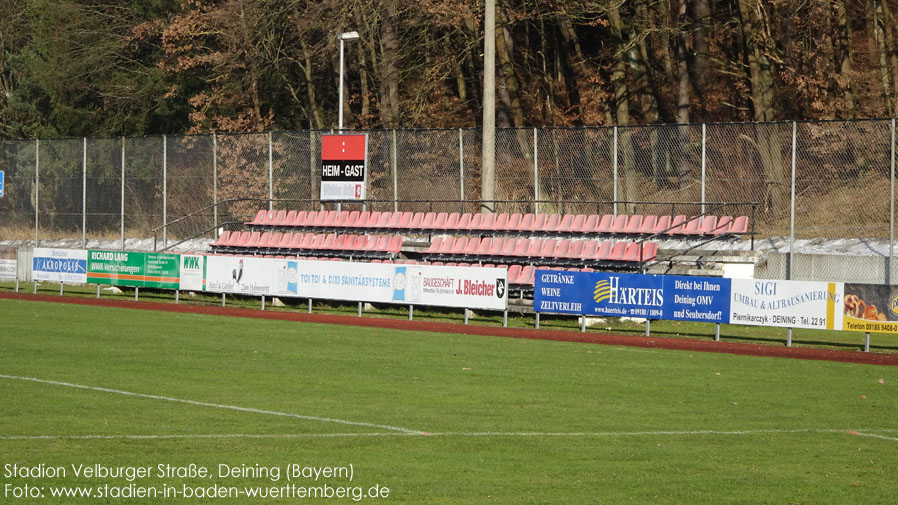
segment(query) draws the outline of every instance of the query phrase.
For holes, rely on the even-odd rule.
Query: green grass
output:
[[[792,346],[855,351],[864,349],[864,334],[858,332],[803,329],[793,329]],[[724,341],[783,346],[787,339],[787,329],[781,328],[722,324],[720,337]],[[658,338],[687,338],[713,341],[716,329],[715,324],[678,321],[651,321],[651,336]],[[603,322],[589,327],[586,331],[617,334],[645,335],[645,325],[615,318],[604,318]],[[415,307],[413,317],[417,320],[458,323],[464,322],[464,312],[460,309],[425,307]],[[541,317],[540,328],[568,331],[581,331],[577,316],[545,315]],[[356,316],[358,312],[357,303],[314,300],[313,312]],[[383,304],[363,311],[364,317],[408,319],[408,306]],[[898,334],[872,333],[870,347],[872,352],[898,353]],[[494,311],[472,311],[469,316],[469,324],[488,326],[501,326],[503,322],[502,314]],[[202,293],[180,293],[180,303],[221,306],[221,295]],[[173,291],[144,289],[139,292],[139,300],[167,303],[174,303]],[[262,303],[259,298],[227,295],[226,306],[259,309]],[[507,321],[509,327],[534,328],[535,315],[510,312]],[[286,307],[273,307],[268,299],[265,310],[307,311],[307,299],[285,299]],[[96,297],[96,285],[78,286],[66,285],[64,295]],[[40,283],[37,290],[39,294],[54,295],[59,293],[59,284]],[[134,288],[125,288],[123,293],[114,295],[103,289],[102,298],[116,297],[126,299],[134,299]],[[14,283],[0,283],[0,291],[13,292]],[[19,286],[23,292],[32,293],[33,284]]]
[[[353,465],[355,479],[325,478],[329,486],[388,486],[390,497],[363,501],[416,504],[625,503],[893,503],[898,493],[898,417],[898,368],[886,367],[415,332],[0,300],[0,373],[198,402],[267,411],[253,412],[0,377],[0,485],[69,486],[127,485],[124,479],[53,479],[5,477],[4,464],[145,466],[198,464],[214,471],[214,479],[148,477],[134,482],[141,486],[281,486],[263,478],[217,478],[218,464],[279,467],[294,463],[316,467]],[[295,503],[298,499],[156,499],[138,503]],[[57,499],[45,497],[31,503],[122,503],[135,500]],[[271,412],[363,423],[347,424]],[[354,503],[353,499],[333,499],[309,503]],[[370,426],[383,425],[412,430],[413,434]],[[321,486],[322,482],[299,481],[292,484]]]

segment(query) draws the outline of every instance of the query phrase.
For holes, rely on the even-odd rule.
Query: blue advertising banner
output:
[[[664,302],[662,319],[722,323],[729,323],[730,318],[731,280],[727,278],[695,277],[688,276],[663,276],[663,290]]]
[[[537,270],[535,275],[534,310],[538,312],[546,312],[624,317],[638,317],[658,319],[662,317],[663,295],[662,276],[631,274],[592,272],[586,273],[549,270]]]

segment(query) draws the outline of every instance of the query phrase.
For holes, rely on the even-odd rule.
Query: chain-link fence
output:
[[[496,210],[500,212],[677,214],[698,215],[714,202],[757,202],[757,207],[732,205],[717,213],[733,215],[753,213],[755,232],[761,238],[810,239],[862,239],[888,243],[888,251],[870,250],[893,263],[895,124],[893,120],[819,122],[641,126],[633,127],[502,129],[496,132]],[[0,140],[0,169],[5,172],[4,196],[0,200],[0,239],[40,241],[59,238],[120,240],[156,236],[164,243],[196,236],[214,237],[219,227],[248,220],[261,208],[319,209],[321,130],[266,133],[97,139]],[[481,209],[481,131],[471,129],[438,130],[381,130],[368,132],[367,209],[385,211],[477,211]]]

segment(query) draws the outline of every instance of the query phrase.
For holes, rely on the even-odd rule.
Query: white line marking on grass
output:
[[[866,437],[882,439],[892,441],[898,442],[898,438],[872,433],[867,432],[851,431],[850,433],[854,435]]]
[[[45,384],[117,394],[127,396],[187,404],[191,405],[244,412],[293,418],[314,421],[381,429],[409,434],[425,434],[420,431],[394,426],[314,416],[235,406],[210,403],[206,402],[157,395],[138,393],[114,389],[76,384],[58,381],[40,379],[31,377],[4,375],[0,374],[0,378],[15,380],[28,381]]]
[[[870,431],[891,432],[897,431],[888,429],[860,432],[842,429],[762,429],[760,430],[733,430],[729,431],[707,430],[674,431],[584,432],[440,432],[430,433],[413,431],[403,432],[349,433],[309,433],[287,434],[170,434],[148,435],[40,435],[0,436],[0,440],[113,440],[122,439],[145,440],[170,439],[233,439],[237,438],[256,439],[338,438],[427,436],[436,437],[510,437],[584,438],[613,437],[619,438],[653,436],[748,436],[772,434],[849,434],[898,441],[896,438],[875,434]]]

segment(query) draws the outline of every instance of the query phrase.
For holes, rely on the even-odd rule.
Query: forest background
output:
[[[339,65],[337,34],[357,30],[361,38],[346,43],[345,125],[351,129],[477,127],[482,116],[483,34],[483,1],[457,0],[0,0],[0,131],[0,137],[12,138],[137,135],[334,128],[336,124]],[[898,108],[898,0],[497,0],[497,127],[609,125],[894,117]]]

